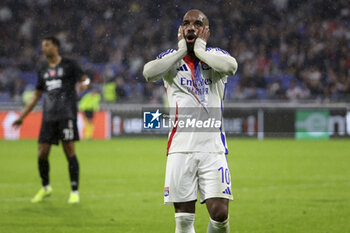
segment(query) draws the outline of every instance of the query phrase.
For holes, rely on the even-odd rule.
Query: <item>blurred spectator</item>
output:
[[[7,85],[8,79],[5,75],[2,68],[0,66],[0,92],[5,92],[7,89]]]
[[[302,99],[306,99],[310,98],[311,93],[310,92],[310,91],[307,86],[306,83],[302,83],[300,97]]]
[[[111,82],[106,83],[103,88],[103,98],[105,102],[110,103],[115,103],[117,99],[116,90],[116,86],[115,82],[111,81]]]
[[[84,136],[87,139],[92,139],[94,131],[94,123],[93,121],[94,117],[94,113],[100,110],[100,105],[101,97],[98,91],[98,88],[94,87],[92,87],[92,89],[82,97],[79,103],[79,110],[84,112],[85,129]]]
[[[124,85],[124,81],[122,77],[118,77],[116,80],[116,93],[118,101],[122,101],[125,100],[126,96],[126,92],[124,88],[125,88]]]
[[[35,90],[34,86],[29,84],[29,85],[26,86],[22,94],[22,101],[24,106],[28,104],[29,101],[33,98],[35,91]]]
[[[267,97],[270,99],[281,99],[281,100],[285,99],[285,91],[280,82],[278,79],[274,79],[276,80],[272,83],[268,85],[267,93]]]
[[[323,92],[323,85],[321,81],[321,75],[322,75],[319,69],[315,66],[311,66],[302,71],[301,76],[306,84],[307,84],[310,90],[312,96],[313,96],[320,98]]]
[[[290,100],[294,101],[302,98],[302,91],[300,87],[299,88],[293,80],[290,84],[290,86],[286,93],[287,98]]]
[[[4,22],[9,21],[12,17],[12,13],[11,9],[6,6],[4,6],[0,8],[0,21]]]
[[[242,89],[240,85],[237,85],[234,90],[233,95],[233,100],[242,100],[246,98],[243,92],[242,93]]]

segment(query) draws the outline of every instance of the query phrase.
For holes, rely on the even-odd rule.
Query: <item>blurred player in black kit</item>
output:
[[[14,127],[20,127],[24,119],[32,110],[45,91],[42,122],[39,139],[38,152],[38,167],[42,183],[42,187],[30,202],[36,203],[51,195],[52,191],[49,181],[49,172],[50,168],[48,159],[50,150],[52,144],[58,145],[59,140],[61,140],[64,152],[67,158],[69,165],[69,171],[72,191],[67,202],[72,204],[80,202],[78,190],[79,178],[79,165],[75,151],[74,142],[79,140],[77,124],[77,97],[76,88],[82,90],[86,89],[90,82],[89,78],[85,74],[75,61],[60,56],[59,52],[60,42],[56,37],[50,36],[42,39],[42,50],[48,61],[40,67],[38,73],[38,80],[34,96],[25,107],[20,116],[13,124]]]

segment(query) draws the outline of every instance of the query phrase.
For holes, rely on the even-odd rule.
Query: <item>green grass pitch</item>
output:
[[[80,188],[81,204],[74,206],[66,204],[69,192],[68,169],[61,147],[53,147],[51,151],[51,184],[54,190],[53,195],[40,204],[32,204],[28,201],[40,187],[36,158],[37,150],[36,141],[0,141],[0,233],[7,233],[99,233],[134,232],[140,233],[163,232],[174,232],[174,207],[163,206],[163,188],[166,158],[166,138],[122,138],[106,141],[84,141],[77,143],[76,148],[81,167],[81,184]],[[264,141],[241,139],[229,139],[228,144],[230,152],[228,156],[229,165],[231,172],[232,188],[235,199],[230,205],[230,219],[231,233],[343,233],[350,232],[350,140],[305,141],[269,139]],[[198,233],[206,232],[208,217],[205,206],[197,203],[195,228]]]

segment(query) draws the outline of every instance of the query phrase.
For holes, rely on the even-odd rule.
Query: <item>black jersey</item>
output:
[[[77,64],[77,63],[69,59],[62,57],[61,61],[58,65],[54,67],[50,67],[48,63],[44,64],[38,71],[38,80],[36,89],[44,91],[46,94],[44,98],[43,115],[43,121],[55,121],[67,119],[76,119],[77,115],[77,95],[75,85],[80,79],[84,74],[80,67]]]

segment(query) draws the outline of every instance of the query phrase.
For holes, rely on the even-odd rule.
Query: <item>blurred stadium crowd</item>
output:
[[[165,49],[177,47],[177,30],[187,9],[196,8],[201,9],[210,19],[211,36],[207,46],[223,48],[238,60],[239,69],[235,77],[228,79],[226,101],[262,100],[311,101],[346,101],[350,99],[350,2],[346,0],[277,0],[255,1],[235,0],[229,1],[221,0],[207,1],[195,0],[155,1],[137,0],[132,1],[112,0],[76,0],[72,1],[54,0],[1,0],[0,5],[0,102],[21,101],[24,92],[34,90],[36,79],[36,68],[39,61],[43,59],[41,52],[41,39],[48,35],[56,35],[61,41],[63,55],[77,59],[89,76],[93,79],[94,87],[100,90],[106,102],[162,103],[164,95],[164,89],[161,82],[146,83],[141,73],[144,63],[154,58]]]

